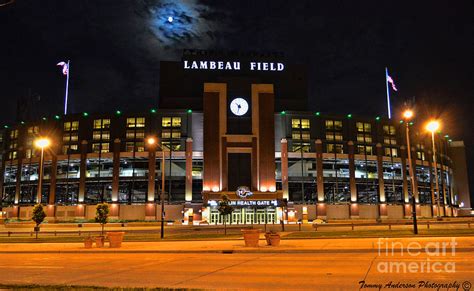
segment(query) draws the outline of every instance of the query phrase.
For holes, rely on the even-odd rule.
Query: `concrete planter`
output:
[[[241,231],[243,234],[246,248],[247,247],[258,247],[259,239],[259,230],[257,229],[242,229]]]
[[[265,237],[267,244],[267,245],[271,245],[270,236],[272,234],[268,233],[265,233]]]
[[[96,247],[101,248],[104,246],[104,237],[102,236],[98,236],[100,237],[95,237]]]
[[[84,242],[84,247],[87,249],[92,248],[93,244],[93,242],[94,242],[92,238],[89,237],[85,239]]]
[[[122,243],[125,232],[107,232],[107,236],[109,240],[110,246],[110,248],[120,248]]]
[[[280,240],[281,238],[279,234],[270,234],[269,237],[270,241],[270,245],[275,247],[280,245]]]

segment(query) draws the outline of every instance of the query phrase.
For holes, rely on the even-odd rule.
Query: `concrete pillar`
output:
[[[377,163],[378,185],[379,183],[379,202],[385,203],[386,201],[385,193],[384,188],[383,166],[383,149],[381,144],[377,143],[376,145]]]
[[[50,186],[50,190],[48,202],[50,205],[54,205],[55,204],[56,196],[56,192],[57,172],[57,155],[55,154],[52,155],[51,169]]]
[[[113,147],[113,170],[112,183],[112,187],[111,198],[112,202],[118,202],[119,187],[120,165],[120,152],[121,142],[118,138],[114,140]]]
[[[287,141],[284,137],[281,141],[281,175],[282,185],[283,199],[289,199],[289,194],[288,173],[288,145]]]
[[[192,165],[193,145],[193,139],[191,138],[187,138],[186,141],[186,174],[185,195],[185,201],[188,202],[192,201]]]
[[[315,141],[316,155],[316,160],[317,188],[317,194],[318,198],[317,201],[320,202],[324,202],[324,188],[323,167],[323,147],[322,142],[319,138]]]
[[[88,143],[85,139],[81,142],[80,155],[80,169],[79,188],[78,199],[79,203],[80,203],[84,202],[85,194],[86,169],[87,165],[87,163],[86,165]]]
[[[155,144],[149,145],[148,146],[148,187],[147,198],[147,202],[154,202],[155,200],[155,193],[156,185],[155,187],[156,173],[156,142]]]
[[[413,146],[410,150],[412,151],[412,155],[411,153],[412,159],[412,164],[414,175],[413,180],[414,178],[414,184],[417,191],[415,191],[415,199],[416,203],[419,203],[420,199],[419,201],[418,181],[416,167],[417,156],[416,155],[416,148],[414,147]],[[412,191],[414,191],[413,189]]]
[[[355,173],[354,149],[354,145],[353,141],[349,141],[348,144],[348,154],[349,164],[350,184],[351,198],[351,202],[357,202],[357,191]]]
[[[433,217],[437,215],[437,205],[435,201],[436,201],[435,187],[435,181],[433,163],[433,153],[432,151],[428,151],[428,164],[430,176],[429,178],[430,180],[431,203],[431,209],[432,215]]]
[[[408,185],[407,166],[407,154],[406,147],[402,145],[400,148],[401,154],[401,158],[402,178],[403,179],[402,186],[402,190],[404,198],[404,203],[409,203],[410,199],[410,197],[408,189]]]
[[[17,162],[18,162],[17,164],[16,181],[15,200],[15,204],[18,204],[20,199],[21,181],[22,160],[22,159],[18,157]],[[40,204],[40,201],[39,202]]]

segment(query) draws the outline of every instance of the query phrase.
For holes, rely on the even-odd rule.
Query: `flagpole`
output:
[[[67,66],[67,72],[66,77],[67,75],[66,82],[65,97],[64,114],[65,115],[67,115],[68,97],[68,87],[70,71],[70,62],[68,59]]]
[[[385,77],[386,84],[387,100],[388,116],[388,118],[391,119],[391,111],[390,100],[390,96],[388,82],[388,70],[386,66],[385,69],[386,79]]]

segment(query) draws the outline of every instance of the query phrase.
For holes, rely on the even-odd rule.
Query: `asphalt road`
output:
[[[459,290],[474,284],[474,252],[457,251],[454,255],[450,252],[439,256],[430,256],[425,252],[412,257],[405,253],[386,254],[373,251],[346,253],[339,253],[335,250],[326,253],[284,254],[279,253],[231,254],[157,254],[95,253],[59,254],[2,254],[0,258],[0,284],[55,284],[78,285],[96,285],[114,287],[163,287],[182,288],[241,289],[334,290],[379,290],[378,283],[386,290],[387,284],[415,284],[406,286],[411,290],[419,288],[423,290],[449,290],[445,288],[427,288],[418,284],[422,281],[438,284],[459,284]],[[419,267],[424,263],[425,271],[403,272],[402,266],[405,262]],[[399,267],[390,271],[386,266],[395,261]],[[431,264],[438,263],[435,268],[426,268],[427,262]],[[364,287],[361,281],[366,281]]]

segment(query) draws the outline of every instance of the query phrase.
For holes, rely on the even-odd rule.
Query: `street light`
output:
[[[416,178],[414,173],[413,168],[411,156],[410,137],[409,134],[409,121],[414,115],[413,111],[409,109],[408,109],[404,111],[403,116],[405,120],[406,128],[406,134],[407,148],[409,168],[409,173],[411,178],[412,198],[412,210],[413,224],[413,228],[414,234],[418,234],[416,214],[416,204],[415,197],[419,195],[417,195],[417,190],[415,186],[415,178]]]
[[[440,124],[437,120],[433,120],[429,122],[428,122],[425,129],[431,132],[432,141],[433,159],[433,160],[435,172],[435,182],[436,188],[435,190],[437,194],[437,217],[439,221],[440,217],[440,195],[439,190],[438,175],[437,162],[436,153],[436,149],[434,137],[434,133],[440,128]],[[432,196],[432,201],[434,201],[434,192]]]
[[[165,180],[165,161],[164,148],[162,144],[162,142],[159,146],[161,147],[162,153],[162,161],[161,176],[162,180],[161,191],[160,199],[161,207],[161,239],[165,238],[164,237],[164,221],[165,217],[164,206],[164,200]],[[148,145],[154,149],[155,143],[156,145],[158,141],[155,137],[148,137],[147,140]]]
[[[36,147],[41,149],[40,162],[39,174],[39,178],[37,192],[37,203],[41,203],[42,197],[42,192],[43,172],[44,151],[44,149],[50,146],[51,142],[48,138],[43,137],[35,140],[34,144]]]

